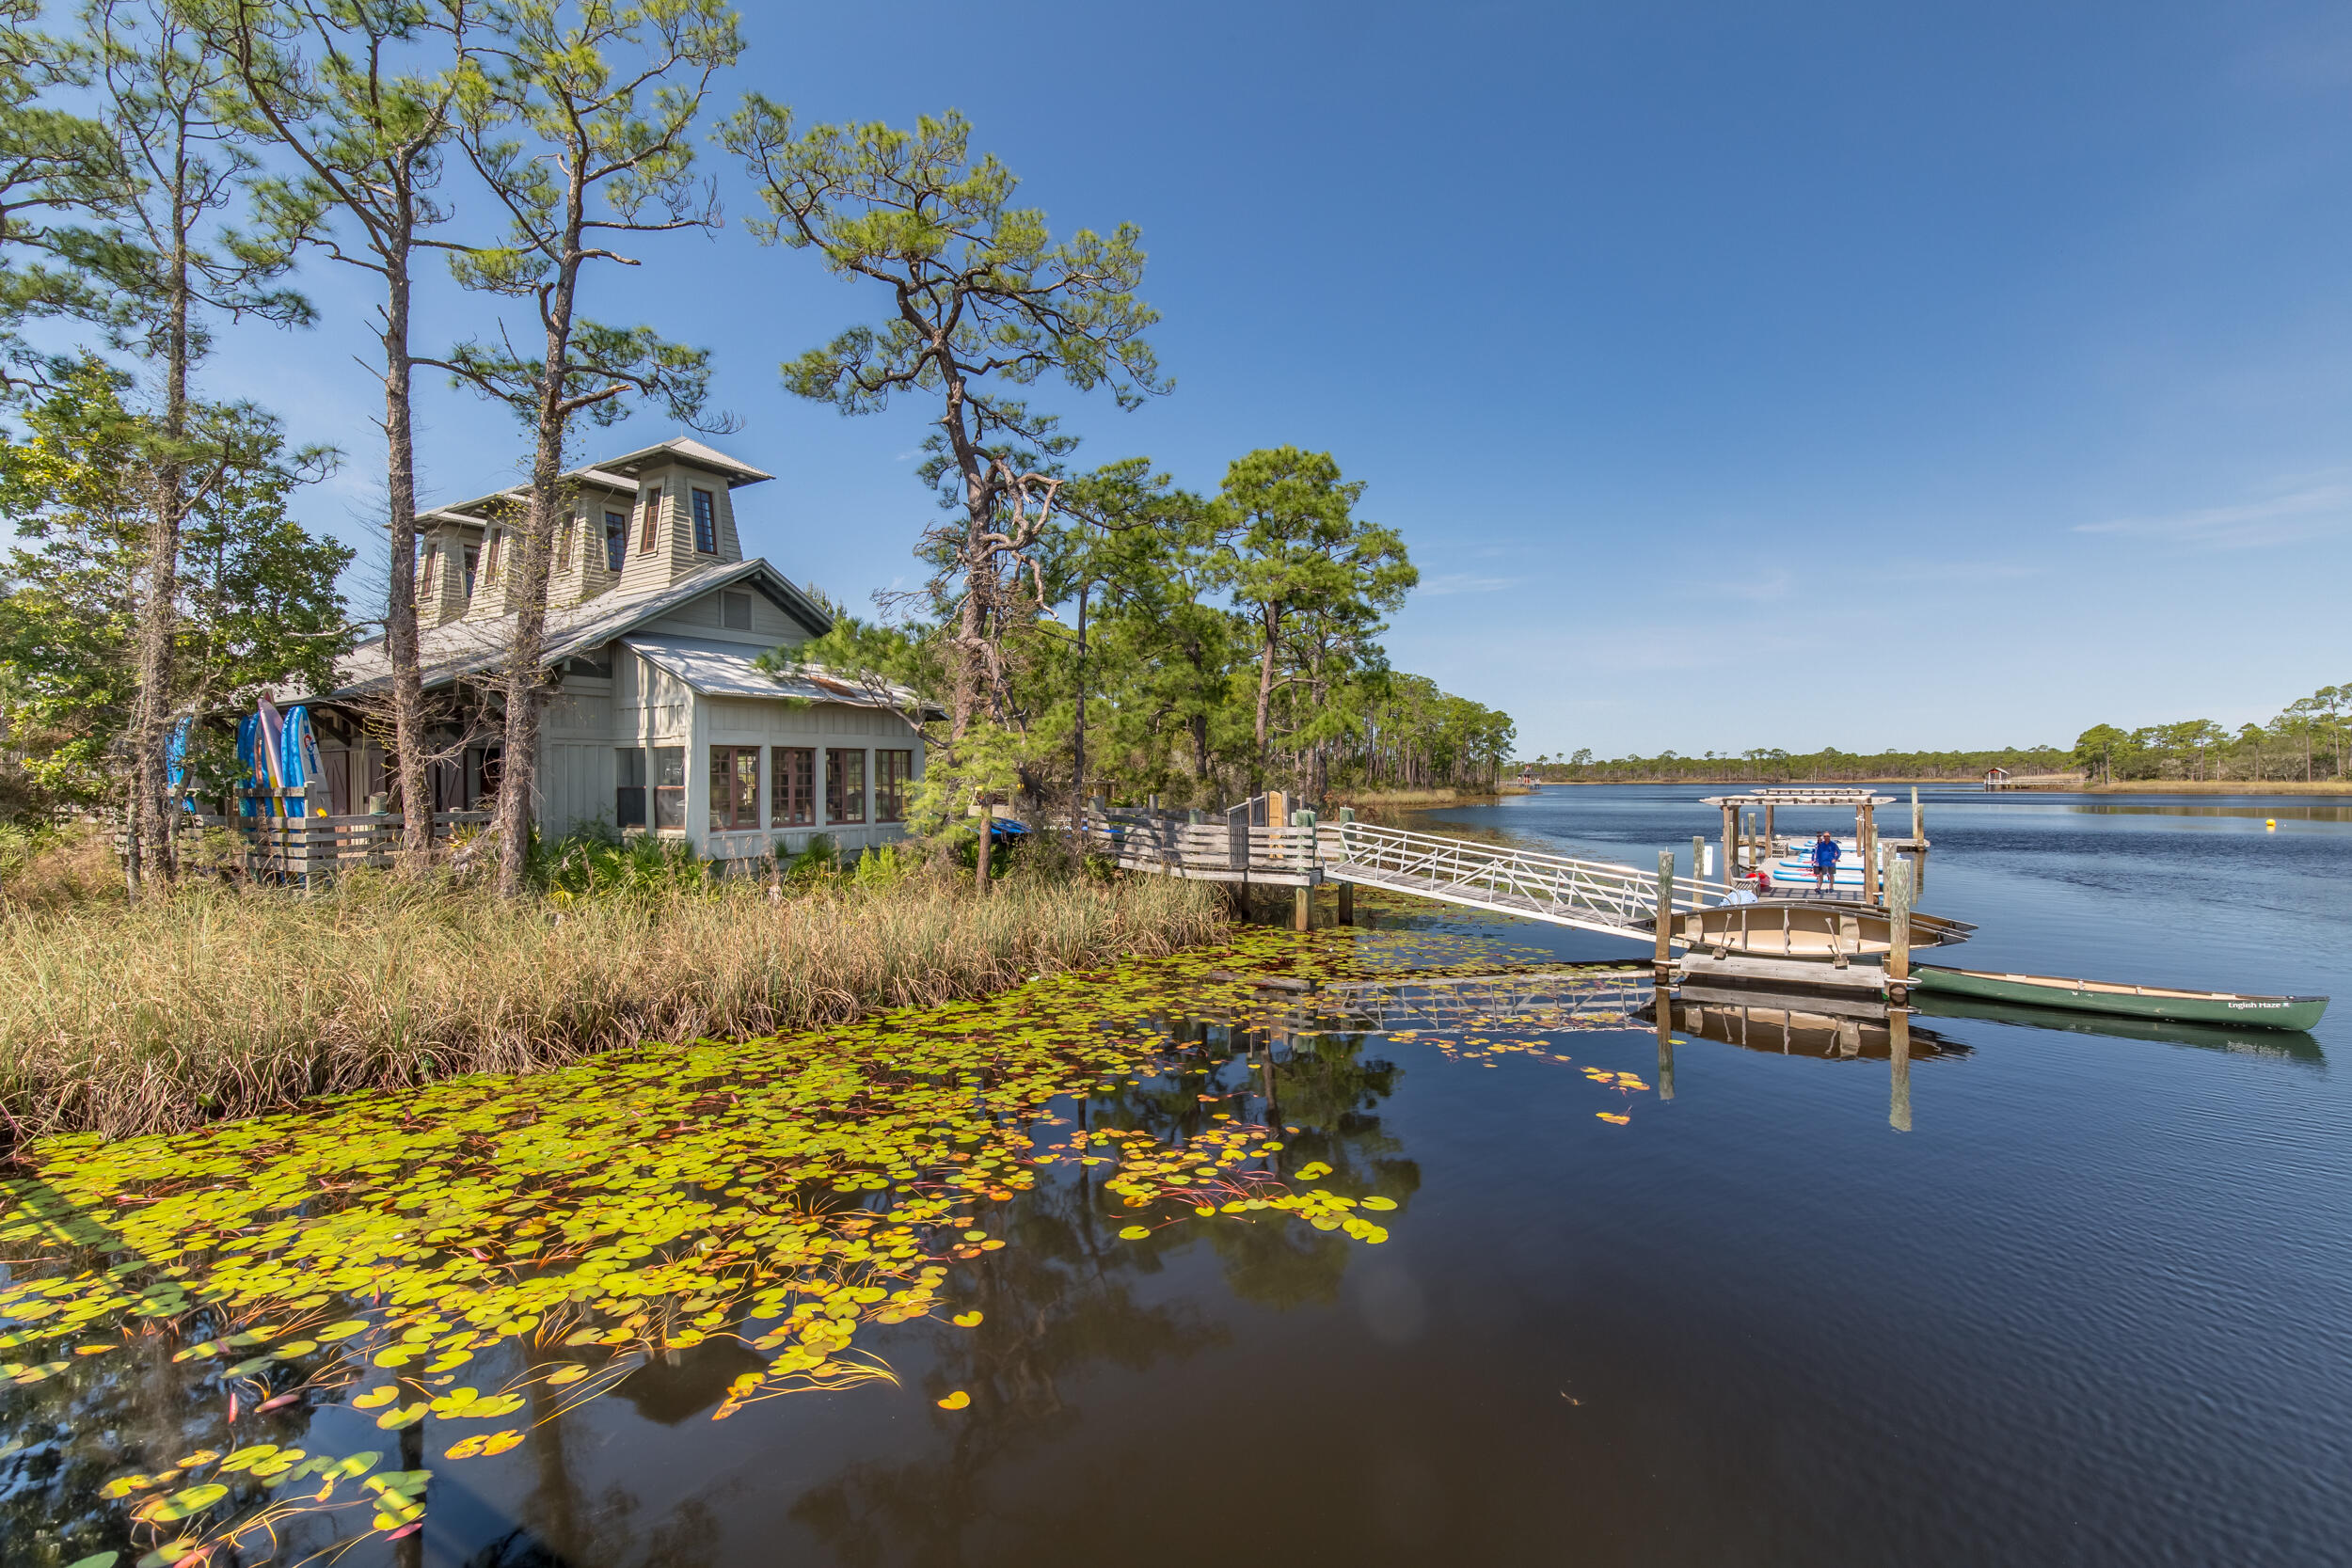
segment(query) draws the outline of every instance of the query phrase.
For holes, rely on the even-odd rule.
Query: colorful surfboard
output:
[[[258,714],[242,716],[237,726],[237,754],[245,771],[245,784],[253,787],[266,787],[267,777],[261,759],[262,721]],[[258,802],[239,792],[239,815],[249,816],[258,815]]]
[[[296,705],[285,713],[282,736],[281,774],[288,789],[317,785],[325,782],[325,768],[312,724],[306,706]],[[304,800],[288,801],[289,816],[328,815],[326,804],[316,811],[309,810]]]
[[[256,781],[262,788],[280,789],[284,788],[283,764],[283,719],[271,698],[264,693],[258,701],[260,730],[257,748],[262,765],[262,777]],[[283,800],[272,800],[263,815],[281,816],[287,815]]]

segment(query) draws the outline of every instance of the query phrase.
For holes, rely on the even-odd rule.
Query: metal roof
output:
[[[1727,806],[1798,805],[1883,806],[1896,803],[1896,797],[1879,795],[1867,788],[1800,787],[1760,788],[1744,795],[1706,798],[1699,803],[1720,807]]]
[[[832,617],[762,558],[707,567],[656,590],[626,597],[616,589],[548,613],[542,661],[543,668],[615,640],[707,593],[739,583],[755,588],[815,637],[832,629]],[[486,673],[501,664],[512,638],[516,618],[512,613],[485,621],[459,621],[420,631],[420,655],[425,687],[431,688]],[[390,684],[389,657],[383,639],[376,639],[355,649],[338,667],[339,686],[326,696],[352,698],[380,692]]]
[[[634,634],[621,638],[621,643],[681,680],[700,695],[793,700],[895,709],[914,703],[913,692],[891,687],[887,699],[867,688],[834,678],[817,666],[787,673],[772,673],[757,667],[758,655],[746,645],[707,639],[666,635]]]

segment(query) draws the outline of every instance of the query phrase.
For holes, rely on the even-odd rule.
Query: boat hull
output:
[[[2309,1030],[2318,1023],[2328,1006],[2328,997],[2253,996],[2232,993],[2178,991],[2150,988],[2100,988],[2089,982],[2059,977],[1990,974],[1918,964],[1914,969],[1910,984],[1917,991],[2074,1011],[2163,1021],[2283,1030]]]
[[[1677,912],[1674,918],[1674,940],[1681,945],[1763,958],[1831,962],[1884,956],[1891,948],[1891,916],[1884,908],[1834,902],[1776,899]],[[1951,945],[1966,941],[1976,928],[1972,925],[1915,911],[1911,920],[1910,946],[1915,949]]]

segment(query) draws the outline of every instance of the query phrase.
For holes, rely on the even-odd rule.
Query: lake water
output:
[[[437,1418],[406,1441],[434,1467],[421,1530],[340,1560],[356,1565],[735,1568],[776,1563],[2298,1563],[2347,1560],[2352,1541],[2352,1102],[2333,1062],[2352,1051],[2352,812],[2306,803],[1931,795],[1923,909],[1977,924],[1976,966],[2346,998],[2314,1037],[2180,1031],[2166,1039],[1974,1018],[1918,1018],[1899,1131],[1883,1041],[1784,1052],[1608,1021],[1640,988],[1619,974],[1512,990],[1426,983],[1390,998],[1301,1001],[1253,1029],[1158,1018],[1213,1070],[1167,1093],[1116,1090],[1064,1117],[1200,1135],[1210,1109],[1298,1129],[1277,1158],[1334,1166],[1334,1189],[1388,1196],[1378,1244],[1247,1213],[1175,1225],[1136,1242],[1129,1214],[1065,1165],[1001,1206],[989,1227],[1009,1244],[961,1262],[944,1291],[977,1326],[905,1323],[871,1339],[897,1381],[796,1395],[709,1418],[755,1356],[732,1338],[654,1360],[508,1453],[443,1465]],[[1417,820],[1641,864],[1713,830],[1699,789],[1565,787]],[[213,1441],[211,1406],[172,1402],[149,1381],[0,1391],[0,1440],[86,1422],[86,1447]],[[70,1561],[110,1537],[102,1509],[59,1481],[53,1438],[5,1459],[8,1563]],[[1524,958],[1645,960],[1641,946],[1516,922],[1374,912],[1391,929],[1514,943]],[[342,1450],[380,1436],[358,1412],[329,1403],[290,1409],[235,1438]],[[1345,1006],[1359,1027],[1316,1029],[1309,1010]],[[1835,813],[1780,815],[1784,831],[1838,825]]]

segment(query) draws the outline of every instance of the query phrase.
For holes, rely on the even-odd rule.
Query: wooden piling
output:
[[[1915,898],[1924,894],[1924,875],[1928,853],[1922,808],[1918,799],[1917,785],[1912,786],[1912,836],[1914,843],[1915,878],[1913,887]]]
[[[1352,926],[1354,922],[1353,897],[1355,885],[1351,882],[1343,880],[1337,883],[1337,921],[1343,926]]]
[[[1859,808],[1861,832],[1856,846],[1863,859],[1863,879],[1865,901],[1871,903],[1883,902],[1883,894],[1878,859],[1878,836],[1876,832],[1874,807],[1867,803]]]
[[[1692,880],[1698,882],[1705,880],[1704,861],[1705,841],[1703,835],[1693,835],[1692,842]]]
[[[1909,1009],[1900,1007],[1889,1009],[1888,1023],[1890,1037],[1890,1126],[1895,1130],[1907,1132],[1913,1130],[1910,1076],[1910,1045],[1908,1030]]]
[[[1675,857],[1671,849],[1659,852],[1657,876],[1654,965],[1655,999],[1662,1016],[1667,1006],[1666,989],[1670,983]]]
[[[1887,868],[1888,882],[1889,946],[1885,962],[1889,1001],[1899,1008],[1907,1004],[1910,968],[1910,942],[1913,907],[1912,866],[1898,856]]]
[[[1722,869],[1722,885],[1727,890],[1733,885],[1736,874],[1737,806],[1727,805],[1722,808],[1723,829],[1722,832],[1724,863]]]
[[[1309,886],[1301,885],[1294,889],[1294,929],[1297,932],[1306,932],[1311,929],[1312,890]]]
[[[1672,1032],[1671,1008],[1661,996],[1656,1006],[1658,1063],[1657,1088],[1661,1101],[1672,1101],[1675,1097],[1675,1065]]]

